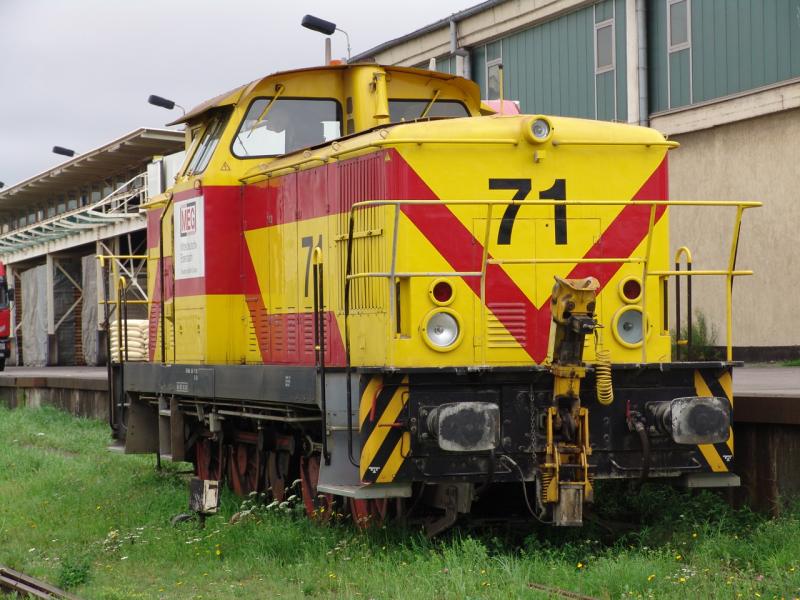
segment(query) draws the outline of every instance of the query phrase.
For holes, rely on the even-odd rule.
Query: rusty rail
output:
[[[30,597],[51,600],[80,600],[75,596],[71,595],[64,591],[41,581],[9,568],[0,566],[0,591],[15,592],[24,597]]]
[[[549,598],[558,597],[568,598],[576,600],[599,600],[598,598],[559,588],[536,583],[529,582],[527,585],[529,589],[532,589],[547,593]]]

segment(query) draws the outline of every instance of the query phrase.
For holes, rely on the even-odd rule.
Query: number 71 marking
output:
[[[531,179],[521,179],[489,178],[489,189],[496,190],[517,190],[512,199],[516,201],[525,200],[531,190]],[[512,204],[507,206],[501,221],[497,239],[497,245],[510,245],[513,226],[520,206],[519,204]],[[566,206],[557,204],[554,208],[555,232],[555,245],[567,245]],[[539,199],[560,200],[566,200],[566,179],[556,179],[550,189],[539,191]]]

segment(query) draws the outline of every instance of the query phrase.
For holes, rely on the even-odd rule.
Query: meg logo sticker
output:
[[[175,280],[205,277],[204,218],[204,198],[200,196],[176,204],[174,211],[174,238],[175,260],[174,276]]]
[[[196,233],[197,225],[197,201],[189,201],[180,205],[179,210],[179,225],[180,237],[184,237],[188,235],[192,235]]]

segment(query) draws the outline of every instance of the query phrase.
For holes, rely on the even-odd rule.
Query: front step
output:
[[[353,485],[327,484],[320,483],[317,487],[318,493],[326,493],[360,500],[373,499],[395,498],[397,497],[410,498],[412,495],[412,487],[410,483],[386,483]]]

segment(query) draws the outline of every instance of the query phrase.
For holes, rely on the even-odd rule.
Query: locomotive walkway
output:
[[[800,426],[800,367],[764,366],[747,366],[734,370],[734,396],[736,405],[735,418],[737,422],[790,424]],[[81,390],[89,392],[107,392],[107,371],[105,367],[7,367],[0,375],[0,401],[5,400],[10,396],[10,388],[33,390]]]

